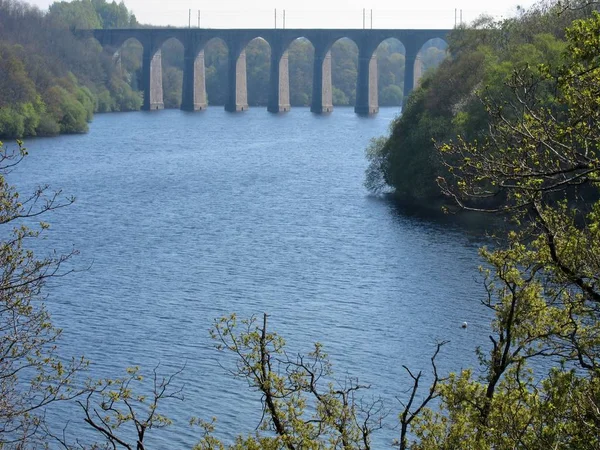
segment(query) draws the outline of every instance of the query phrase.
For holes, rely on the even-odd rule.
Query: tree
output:
[[[158,405],[166,400],[171,399],[183,400],[182,388],[173,386],[174,379],[182,372],[183,368],[176,371],[168,377],[158,375],[158,366],[154,368],[150,384],[146,382],[138,367],[131,367],[126,370],[126,376],[114,379],[108,378],[93,382],[89,382],[84,392],[77,401],[84,414],[84,422],[103,438],[88,447],[78,439],[72,444],[65,434],[61,435],[51,434],[49,437],[66,450],[72,450],[85,448],[98,449],[114,449],[121,448],[129,450],[145,450],[146,438],[151,430],[164,428],[171,425],[172,421],[158,412]],[[137,389],[151,393],[147,395],[135,394]]]
[[[44,13],[17,0],[2,0],[0,4],[0,32],[2,39],[0,46],[0,90],[3,94],[0,100],[0,137],[18,137],[34,135],[53,135],[62,132],[85,132],[95,109],[106,111],[139,109],[141,105],[140,95],[131,90],[137,89],[141,63],[141,45],[133,40],[126,42],[118,54],[117,63],[109,53],[104,51],[95,39],[80,39],[71,32],[74,28],[99,27],[105,18],[109,27],[123,27],[133,19],[123,4],[109,3],[104,0],[81,0],[70,2],[55,2],[48,13]]]
[[[64,255],[53,254],[44,258],[37,258],[32,251],[26,248],[27,242],[40,236],[49,226],[44,222],[39,222],[36,230],[29,227],[24,222],[72,203],[73,199],[61,199],[61,192],[50,193],[47,186],[41,187],[28,197],[21,197],[17,191],[7,183],[5,176],[27,153],[19,141],[17,151],[11,151],[0,142],[0,224],[5,229],[0,246],[0,447],[9,446],[16,448],[34,447],[36,439],[40,439],[45,427],[44,416],[47,406],[55,402],[70,399],[81,393],[71,385],[77,373],[86,367],[86,362],[82,359],[64,360],[57,352],[56,343],[61,331],[52,326],[49,315],[43,304],[45,283],[50,278],[64,275],[63,264],[73,256],[74,252]]]
[[[175,67],[169,67],[167,68],[163,68],[163,95],[165,108],[177,108],[181,105],[183,74],[181,70]]]
[[[483,96],[489,116],[489,133],[476,143],[460,139],[438,146],[450,177],[437,179],[443,191],[463,208],[505,213],[512,221],[514,227],[495,250],[481,250],[486,263],[486,299],[483,303],[495,313],[489,354],[479,353],[485,375],[477,378],[470,369],[454,375],[440,387],[441,410],[428,412],[419,419],[414,448],[566,448],[595,449],[600,445],[600,238],[600,106],[596,98],[600,87],[600,14],[594,12],[590,18],[576,21],[566,32],[568,46],[563,61],[555,66],[521,67],[507,80],[508,94]],[[494,206],[482,205],[480,201],[494,197]],[[531,360],[539,363],[535,372],[528,368]]]
[[[441,205],[448,202],[435,182],[436,176],[446,176],[445,167],[441,164],[432,139],[438,142],[445,142],[460,134],[467,141],[481,139],[487,132],[488,116],[477,94],[485,89],[496,91],[494,95],[505,95],[509,89],[502,81],[515,70],[527,65],[534,67],[540,64],[557,64],[563,56],[565,28],[575,19],[585,17],[586,9],[558,15],[560,8],[551,3],[542,3],[516,17],[499,22],[483,16],[470,26],[459,27],[449,34],[449,55],[433,73],[427,71],[420,84],[405,101],[402,116],[394,122],[390,135],[380,144],[378,152],[369,152],[372,156],[369,171],[377,171],[398,200],[412,206],[439,211]]]
[[[75,29],[89,29],[102,28],[101,20],[92,3],[88,0],[69,2],[62,1],[53,3],[49,9],[49,16],[58,23],[66,27],[72,27]]]
[[[380,106],[401,106],[403,97],[403,92],[401,88],[395,85],[388,85],[382,90],[379,98],[379,102]]]
[[[260,327],[255,318],[238,321],[235,315],[224,317],[216,321],[211,334],[217,343],[217,349],[235,354],[237,360],[232,374],[247,381],[251,387],[262,394],[263,418],[257,435],[239,436],[231,449],[315,449],[319,448],[342,449],[370,449],[371,432],[381,426],[383,415],[382,402],[365,403],[357,396],[358,392],[368,387],[349,377],[344,382],[336,383],[331,379],[331,365],[320,344],[315,344],[312,352],[305,356],[292,357],[286,353],[284,340],[276,334],[267,331],[267,316],[265,313]],[[224,449],[225,445],[211,435],[214,428],[213,422],[197,421],[205,432],[196,450]]]

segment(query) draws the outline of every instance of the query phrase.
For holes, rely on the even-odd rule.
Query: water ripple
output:
[[[401,365],[426,369],[437,339],[451,340],[440,359],[441,370],[456,370],[475,362],[474,347],[485,342],[489,317],[478,304],[483,292],[476,281],[477,240],[450,226],[399,215],[394,206],[368,195],[362,186],[365,165],[364,150],[370,138],[385,133],[395,110],[383,108],[376,119],[364,119],[341,107],[328,117],[314,116],[301,107],[280,118],[257,108],[236,116],[214,108],[197,115],[176,111],[99,115],[87,135],[28,141],[30,155],[10,178],[22,191],[47,182],[77,197],[77,204],[46,217],[53,229],[39,249],[67,250],[75,246],[81,253],[74,266],[91,268],[52,283],[48,303],[56,324],[64,328],[63,351],[74,355],[84,354],[93,360],[93,375],[121,374],[125,367],[138,364],[150,371],[159,361],[163,371],[187,365],[180,382],[185,383],[186,402],[165,403],[163,412],[177,424],[152,436],[158,448],[186,448],[199,436],[185,424],[190,416],[219,417],[219,435],[231,440],[235,432],[252,432],[260,419],[258,394],[223,371],[232,360],[214,349],[207,332],[215,318],[234,311],[243,316],[269,312],[273,329],[285,336],[294,351],[310,351],[310,342],[321,341],[333,359],[338,375],[352,374],[373,385],[372,395],[384,397],[389,408],[397,408],[395,397],[402,394],[406,381]],[[388,448],[395,435],[393,414],[385,428],[375,436],[377,448]],[[53,420],[60,424],[67,414],[58,410]],[[471,324],[466,331],[459,326],[464,320]]]

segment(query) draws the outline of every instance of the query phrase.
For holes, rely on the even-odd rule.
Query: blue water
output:
[[[260,107],[241,114],[229,114],[216,107],[201,113],[185,113],[176,110],[100,115],[93,120],[89,134],[27,141],[30,155],[8,178],[24,192],[44,182],[78,199],[74,204],[44,217],[53,226],[38,251],[79,249],[80,255],[70,264],[79,271],[49,283],[47,304],[56,325],[65,329],[60,347],[63,355],[84,355],[92,361],[90,376],[121,375],[126,367],[140,365],[147,374],[160,362],[159,372],[167,374],[186,365],[175,385],[184,385],[185,400],[164,402],[161,412],[175,421],[171,428],[149,432],[152,448],[191,448],[201,433],[187,424],[189,417],[218,418],[217,435],[230,442],[237,433],[253,432],[260,419],[260,396],[225,371],[235,360],[215,350],[208,333],[214,319],[234,311],[243,318],[268,312],[270,327],[285,337],[292,351],[310,352],[312,341],[322,342],[332,359],[337,377],[358,376],[361,382],[372,386],[366,398],[381,397],[390,413],[383,428],[374,435],[375,448],[391,448],[400,403],[409,381],[401,365],[427,370],[436,340],[451,340],[438,359],[442,373],[476,363],[475,346],[485,345],[490,316],[479,303],[484,293],[477,273],[479,237],[454,225],[403,215],[390,201],[369,195],[362,184],[367,163],[363,153],[370,139],[385,133],[397,110],[384,107],[374,119],[356,116],[350,108],[337,108],[331,116],[317,116],[300,107],[284,115],[270,115]],[[50,421],[58,426],[69,420],[68,432],[88,440],[91,436],[78,410],[64,407],[51,411]],[[470,323],[467,329],[459,327],[464,320]]]

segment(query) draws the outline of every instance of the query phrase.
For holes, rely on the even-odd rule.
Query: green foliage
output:
[[[65,1],[55,2],[50,6],[49,11],[50,19],[63,26],[76,29],[119,28],[132,28],[137,26],[137,21],[134,15],[129,12],[123,1],[117,4],[115,1],[109,3],[105,0],[75,0],[69,2]]]
[[[432,46],[433,42],[428,43],[430,46],[424,46],[421,52],[421,59],[423,66],[423,70],[426,71],[434,69],[438,67],[448,56],[448,54],[445,48],[446,46],[445,42],[438,39],[439,42],[434,42],[439,46]]]
[[[399,87],[403,86],[404,80],[405,63],[404,48],[400,42],[394,39],[388,39],[381,43],[376,51],[378,62],[378,96],[380,106],[400,106],[402,103],[390,103],[390,90],[394,86],[398,87],[400,92],[404,92]]]
[[[116,106],[115,101],[111,96],[110,92],[106,89],[102,89],[96,96],[96,106],[95,111],[101,113],[110,112],[114,110],[117,110]]]
[[[141,98],[131,87],[137,88],[137,75],[140,63],[139,44],[129,42],[125,44],[114,64],[111,56],[104,52],[98,42],[92,39],[82,40],[74,36],[71,30],[78,28],[100,27],[104,23],[109,27],[134,26],[135,21],[123,4],[107,3],[103,0],[64,2],[54,3],[46,15],[19,2],[11,0],[0,2],[0,28],[3,32],[0,50],[0,108],[4,108],[0,129],[0,137],[15,137],[57,134],[61,132],[85,132],[95,110],[104,111],[140,109]],[[57,92],[57,86],[67,92]]]
[[[481,209],[481,198],[493,197],[502,199],[491,211],[502,211],[513,221],[515,229],[509,232],[502,245],[492,251],[483,248],[486,300],[482,303],[494,312],[492,347],[489,353],[479,352],[484,375],[476,378],[470,370],[452,376],[440,388],[440,410],[430,410],[420,418],[415,429],[415,449],[454,448],[598,448],[600,432],[600,265],[597,256],[600,251],[600,133],[598,128],[600,109],[596,93],[600,84],[600,58],[596,50],[600,40],[600,14],[594,12],[588,19],[575,21],[566,33],[566,51],[552,65],[518,66],[506,83],[507,91],[490,90],[484,98],[490,131],[475,143],[460,139],[438,146],[449,176],[438,180],[442,189],[465,209]],[[534,51],[533,47],[522,47],[516,58]],[[540,41],[552,44],[545,49],[556,49],[553,40],[543,37]],[[536,371],[527,368],[538,364]]]
[[[49,9],[49,18],[61,26],[77,29],[93,29],[102,28],[102,23],[91,1],[89,0],[78,0],[70,2],[62,1],[53,3]]]
[[[379,97],[379,106],[401,106],[403,98],[403,93],[402,89],[398,86],[394,85],[389,85],[383,88]]]
[[[247,79],[248,99],[248,103],[252,105],[258,105],[265,106],[268,102],[269,83],[270,75],[270,64],[271,50],[267,42],[262,39],[255,39],[246,46]]]
[[[112,96],[113,111],[134,111],[140,109],[143,101],[142,94],[139,92],[135,91],[125,82],[115,77],[111,81],[110,85]]]
[[[182,389],[173,386],[174,378],[180,374],[181,369],[168,377],[160,376],[155,367],[150,383],[146,381],[138,367],[131,367],[126,369],[126,376],[119,378],[108,378],[93,382],[89,382],[83,399],[78,399],[77,402],[84,412],[84,421],[89,425],[102,437],[102,441],[94,444],[91,448],[144,448],[144,441],[149,431],[170,426],[172,421],[158,412],[158,404],[170,399],[184,400],[181,394]],[[65,448],[79,448],[80,444],[70,446],[63,438],[61,442]],[[135,391],[144,391],[148,394],[136,394]]]
[[[19,54],[22,48],[18,46],[13,46],[6,43],[0,42],[0,92],[2,92],[2,96],[0,96],[0,107],[16,105],[33,101],[35,98],[36,92],[34,84],[28,75],[23,61],[19,58]]]
[[[384,144],[379,145],[379,154],[369,151],[370,172],[377,170],[395,195],[404,202],[438,208],[445,202],[435,181],[438,176],[446,176],[446,170],[439,160],[433,141],[449,141],[457,136],[466,141],[474,142],[487,132],[487,113],[480,99],[482,95],[501,96],[509,91],[508,83],[514,71],[527,67],[535,69],[541,64],[554,65],[559,64],[564,55],[565,43],[562,39],[564,32],[558,24],[564,23],[564,17],[556,15],[554,9],[549,12],[540,12],[534,8],[532,13],[525,14],[520,21],[510,20],[498,24],[484,17],[471,28],[459,28],[450,35],[451,58],[444,60],[435,73],[428,73],[408,100],[400,119],[396,121]],[[442,52],[432,47],[423,52],[423,60],[442,58]],[[542,33],[532,33],[540,20],[556,34]],[[552,91],[546,91],[543,95],[539,86],[536,91],[539,101],[552,102]]]
[[[227,73],[228,61],[228,51],[227,47],[223,41],[219,39],[212,39],[205,45],[205,67],[206,87],[209,104],[214,105],[224,105],[227,98],[227,86],[226,84],[227,78],[222,75]]]
[[[380,426],[382,410],[379,402],[367,405],[356,398],[356,392],[365,388],[352,378],[339,385],[327,380],[331,373],[331,365],[320,344],[315,344],[312,352],[307,355],[290,358],[286,352],[284,340],[276,334],[267,331],[267,318],[265,314],[260,327],[254,318],[238,321],[235,315],[218,319],[211,332],[219,350],[234,354],[237,358],[234,375],[248,382],[249,386],[261,394],[263,407],[263,420],[256,435],[237,436],[235,444],[227,447],[212,435],[215,419],[210,422],[192,420],[205,431],[195,450],[228,449],[347,449],[370,448],[370,433]]]
[[[366,153],[369,165],[365,173],[365,186],[369,191],[377,194],[385,192],[387,187],[387,183],[383,176],[381,168],[385,163],[383,156],[383,148],[386,144],[386,139],[382,137],[377,138],[373,138],[370,142],[367,148]]]
[[[114,1],[110,2],[110,3],[105,0],[92,0],[92,4],[95,10],[98,15],[103,28],[107,29],[114,28],[135,28],[137,25],[137,21],[135,17],[127,8],[122,0],[118,4]]]
[[[45,106],[41,102],[41,100],[38,96],[35,103],[27,103],[21,104],[18,112],[23,118],[23,122],[24,126],[23,135],[30,135],[35,136],[38,127],[40,122],[40,113],[44,113]]]
[[[10,150],[0,142],[0,224],[5,228],[0,244],[0,346],[0,448],[35,448],[44,446],[45,408],[51,403],[70,399],[82,392],[73,385],[76,374],[87,366],[85,361],[63,359],[57,354],[56,343],[61,331],[52,326],[49,315],[43,303],[44,296],[43,289],[48,279],[63,272],[60,266],[74,254],[48,256],[41,259],[26,247],[28,242],[39,238],[49,225],[41,221],[34,229],[22,224],[22,218],[31,218],[71,203],[72,199],[60,200],[57,193],[48,193],[47,189],[41,188],[29,196],[22,197],[5,179],[5,174],[27,154],[25,148],[18,142],[18,150]]]
[[[331,47],[332,68],[333,102],[334,105],[354,105],[356,97],[356,88],[358,69],[358,48],[354,42],[349,39],[344,38],[339,40]]]
[[[288,49],[289,60],[288,58],[290,82],[290,101],[292,106],[310,106],[312,98],[312,82],[314,58],[314,49],[311,43],[307,39],[301,38],[291,43]]]
[[[86,132],[88,128],[87,125],[88,116],[90,112],[86,109],[85,105],[80,102],[77,97],[78,92],[73,93],[60,86],[53,86],[45,92],[45,102],[49,105],[48,110],[51,116],[59,125],[60,133],[77,133]],[[85,97],[85,93],[80,93],[81,96]]]
[[[0,136],[17,137],[23,137],[25,128],[24,119],[20,114],[11,107],[4,107],[0,108]]]
[[[347,95],[342,90],[335,86],[333,86],[332,91],[332,96],[333,104],[336,105],[342,106],[346,106],[350,104],[350,101]]]
[[[46,112],[40,116],[40,121],[37,128],[36,132],[38,136],[55,136],[59,134],[61,130],[59,123],[55,119],[50,113]]]
[[[165,69],[163,67],[163,99],[165,108],[177,108],[181,106],[183,74],[180,69],[173,67],[169,67]]]

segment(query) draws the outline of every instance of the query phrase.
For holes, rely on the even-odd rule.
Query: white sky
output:
[[[373,28],[453,28],[455,21],[455,8],[462,11],[463,22],[469,22],[484,13],[499,17],[514,16],[517,5],[527,8],[533,4],[535,0],[460,0],[448,1],[440,0],[414,1],[398,0],[294,0],[221,0],[217,1],[193,0],[125,0],[126,6],[133,11],[139,22],[160,25],[188,26],[189,9],[192,10],[191,25],[197,26],[199,9],[202,28],[270,28],[274,26],[274,9],[277,8],[277,27],[282,28],[284,8],[286,12],[286,28],[363,28],[363,8],[366,8],[366,25],[368,29],[371,24],[370,10],[373,9]],[[54,0],[28,0],[28,3],[36,5],[45,10]]]

